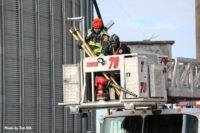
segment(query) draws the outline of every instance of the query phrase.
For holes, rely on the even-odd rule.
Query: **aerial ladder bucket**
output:
[[[83,38],[82,37],[78,31],[76,27],[71,27],[69,31],[72,35],[77,41],[79,40],[83,42]],[[114,83],[115,87],[113,87],[113,88],[120,99],[120,93],[119,89],[116,88],[116,86],[119,86],[118,84],[112,76],[109,76],[103,72],[102,71],[103,76],[107,79],[110,80]],[[81,47],[85,50],[86,54],[90,57],[94,57],[96,56],[89,46],[86,44],[82,44]],[[131,92],[128,93],[132,94]],[[117,87],[119,88],[121,87]]]
[[[79,32],[76,27],[71,27],[69,30],[75,40],[83,42],[80,46],[88,57],[84,58],[79,64],[63,64],[63,92],[64,102],[58,104],[69,108],[72,113],[86,112],[91,109],[109,108],[132,109],[136,107],[152,107],[158,105],[163,105],[167,103],[173,103],[175,99],[199,99],[200,95],[200,60],[185,58],[177,58],[174,60],[170,60],[165,56],[156,54],[142,53],[137,53],[120,55],[102,56],[100,57],[96,56]],[[105,78],[99,78],[99,81],[95,81],[98,74],[99,74]],[[107,91],[109,92],[109,96],[106,95]],[[107,99],[104,97],[110,97]]]

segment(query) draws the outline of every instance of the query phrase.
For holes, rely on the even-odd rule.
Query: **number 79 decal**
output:
[[[118,68],[119,64],[119,57],[110,57],[109,62],[110,60],[110,64],[109,68],[110,70],[113,66],[114,63],[114,68]]]

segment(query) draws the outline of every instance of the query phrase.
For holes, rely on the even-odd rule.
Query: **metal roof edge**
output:
[[[176,42],[172,40],[167,40],[169,41],[121,41],[127,44],[128,45],[132,45],[145,44],[151,45],[156,44],[162,45],[167,44],[171,44],[172,45]]]

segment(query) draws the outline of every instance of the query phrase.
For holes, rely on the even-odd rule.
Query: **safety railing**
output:
[[[200,60],[198,59],[194,59],[177,57],[172,63],[168,70],[168,77],[169,75],[168,82],[168,96],[175,97],[195,98],[199,98],[200,96]]]

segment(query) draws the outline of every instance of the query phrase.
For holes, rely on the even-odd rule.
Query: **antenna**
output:
[[[157,36],[154,32],[149,39],[145,39],[142,41],[150,41],[160,36],[158,34]]]

